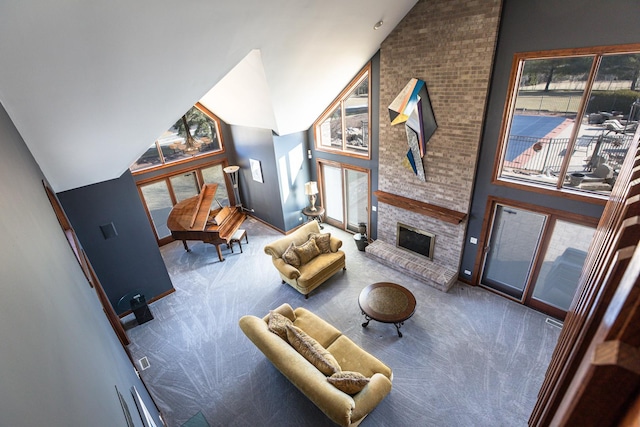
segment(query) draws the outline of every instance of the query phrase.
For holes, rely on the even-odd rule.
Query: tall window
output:
[[[230,205],[225,176],[223,169],[225,164],[221,162],[215,162],[193,169],[191,168],[169,174],[142,180],[137,183],[140,195],[157,240],[160,245],[172,242],[171,233],[166,224],[169,215],[175,204],[191,197],[197,196],[205,184],[218,184],[215,198],[220,204],[226,206]]]
[[[564,191],[578,195],[604,198],[610,193],[637,128],[640,115],[640,45],[522,54],[516,56],[510,94],[507,104],[496,178],[503,182],[534,186],[541,190]]]
[[[336,152],[357,157],[370,158],[370,89],[370,65],[367,65],[314,124],[316,150]]]
[[[219,119],[199,103],[193,107],[170,128],[159,137],[149,148],[130,168],[131,172],[160,167],[182,161],[188,161],[195,157],[218,153],[223,150]]]

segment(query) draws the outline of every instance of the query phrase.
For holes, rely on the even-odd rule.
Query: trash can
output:
[[[139,325],[148,322],[154,318],[146,302],[145,296],[141,294],[136,294],[130,301],[130,306]]]
[[[356,244],[359,251],[365,251],[365,247],[369,244],[368,243],[366,236],[360,233],[358,233],[354,235],[354,239]]]

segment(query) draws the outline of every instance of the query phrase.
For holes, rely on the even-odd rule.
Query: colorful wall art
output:
[[[406,157],[403,163],[406,167],[413,171],[420,180],[427,181],[422,160],[426,152],[426,144],[438,127],[430,102],[425,82],[419,79],[412,78],[389,106],[389,113],[392,126],[404,123],[409,147]]]

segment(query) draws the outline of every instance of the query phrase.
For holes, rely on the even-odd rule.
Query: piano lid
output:
[[[218,184],[205,184],[199,195],[186,199],[176,204],[171,211],[167,219],[167,227],[172,231],[179,231],[183,230],[196,231],[201,231],[205,229],[210,210],[211,205],[214,199]]]

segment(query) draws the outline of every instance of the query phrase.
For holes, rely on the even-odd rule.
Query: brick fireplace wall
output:
[[[500,16],[501,0],[420,0],[382,44],[380,54],[380,120],[379,149],[379,190],[465,213],[469,211],[473,182]],[[427,179],[424,183],[402,165],[408,147],[403,124],[391,127],[387,107],[412,77],[426,81],[438,128],[428,143],[423,161]],[[437,219],[379,202],[378,207],[378,240],[395,246],[397,222],[401,222],[436,234],[434,263],[457,271],[465,236],[466,220],[459,224],[450,224]]]

